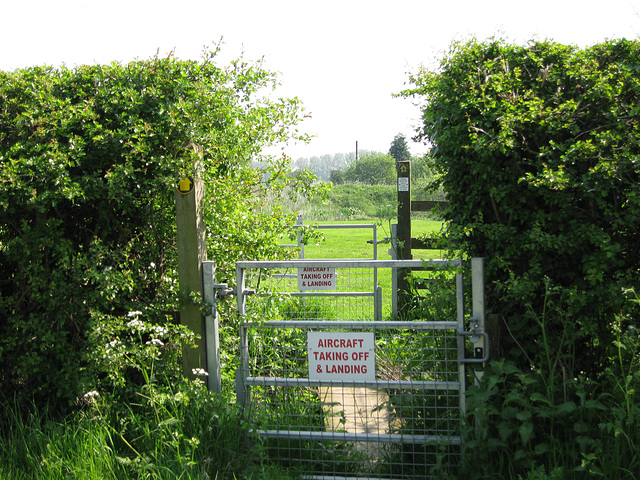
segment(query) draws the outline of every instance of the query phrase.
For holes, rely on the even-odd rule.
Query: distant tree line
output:
[[[368,151],[363,151],[356,159],[356,153],[316,156],[309,158],[300,158],[293,162],[293,167],[298,171],[309,170],[321,180],[329,181],[336,185],[352,183],[358,183],[370,185],[387,185],[394,184],[397,178],[396,165],[398,161],[412,160],[412,177],[414,182],[433,178],[429,165],[429,157],[412,156],[408,148],[406,140],[402,134],[398,134],[394,139],[387,153]],[[424,180],[421,185],[425,184]]]

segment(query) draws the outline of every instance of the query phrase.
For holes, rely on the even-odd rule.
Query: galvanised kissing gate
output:
[[[377,260],[315,260],[238,262],[237,267],[238,308],[245,319],[240,328],[241,367],[237,379],[238,398],[257,425],[254,433],[263,438],[271,456],[286,465],[299,467],[308,478],[426,478],[433,467],[445,463],[456,465],[460,462],[460,429],[465,410],[465,364],[485,362],[489,339],[484,332],[483,259],[472,259],[473,313],[466,318],[461,261]],[[434,282],[436,276],[449,282],[452,299],[448,305],[433,307],[443,318],[420,321],[381,321],[384,300],[381,289],[374,280],[375,270],[423,267]],[[468,359],[464,353],[473,342],[474,354]]]

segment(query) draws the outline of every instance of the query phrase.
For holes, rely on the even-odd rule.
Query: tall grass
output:
[[[0,456],[0,478],[5,479],[205,479],[233,479],[291,478],[287,472],[269,464],[258,443],[248,444],[248,423],[234,406],[225,399],[209,394],[200,382],[191,382],[171,388],[158,388],[151,383],[138,395],[139,401],[127,404],[120,403],[117,398],[91,397],[75,412],[63,418],[56,418],[46,410],[27,413],[21,405],[6,405],[2,428]]]
[[[0,476],[4,479],[29,479],[40,478],[55,479],[78,478],[93,478],[116,479],[119,469],[111,446],[110,432],[98,423],[91,422],[85,417],[59,419],[55,419],[46,411],[25,415],[18,406],[9,406],[5,410],[2,440],[3,447],[0,451]]]

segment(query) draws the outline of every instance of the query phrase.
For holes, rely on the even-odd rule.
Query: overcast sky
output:
[[[126,0],[1,0],[0,52],[0,71],[45,64],[75,66],[80,64],[122,62],[175,52],[178,58],[199,58],[204,46],[216,44],[222,36],[225,43],[220,61],[226,62],[242,53],[249,59],[264,59],[266,68],[280,73],[281,95],[299,97],[312,117],[302,124],[302,130],[315,136],[310,145],[291,145],[284,151],[294,158],[354,151],[357,140],[361,150],[387,151],[395,135],[401,133],[411,138],[420,113],[406,100],[391,97],[405,87],[409,72],[416,70],[420,64],[433,65],[452,41],[497,36],[522,45],[531,38],[550,39],[563,43],[585,46],[615,38],[636,39],[640,33],[640,0],[542,0],[522,2],[517,0],[397,0],[393,1],[325,0],[314,2],[301,0]],[[415,154],[425,151],[425,147],[409,142],[410,149]]]

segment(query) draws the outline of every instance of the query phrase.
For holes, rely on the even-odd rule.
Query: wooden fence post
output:
[[[190,300],[193,294],[202,295],[203,289],[202,262],[206,261],[206,244],[205,227],[202,215],[202,203],[204,195],[204,184],[201,180],[190,177],[184,177],[178,183],[175,194],[176,206],[177,240],[179,290],[181,301],[180,322],[200,338],[196,341],[196,348],[189,348],[185,346],[183,350],[183,373],[187,378],[192,379],[196,376],[195,372],[206,370],[205,352],[203,347],[204,337],[204,318],[200,309],[200,305]]]
[[[404,260],[412,259],[411,248],[411,161],[401,161],[396,163],[397,169],[398,223],[397,232],[397,258]],[[402,268],[398,270],[398,281],[397,285],[398,293],[398,313],[403,312],[409,292],[409,270]]]

